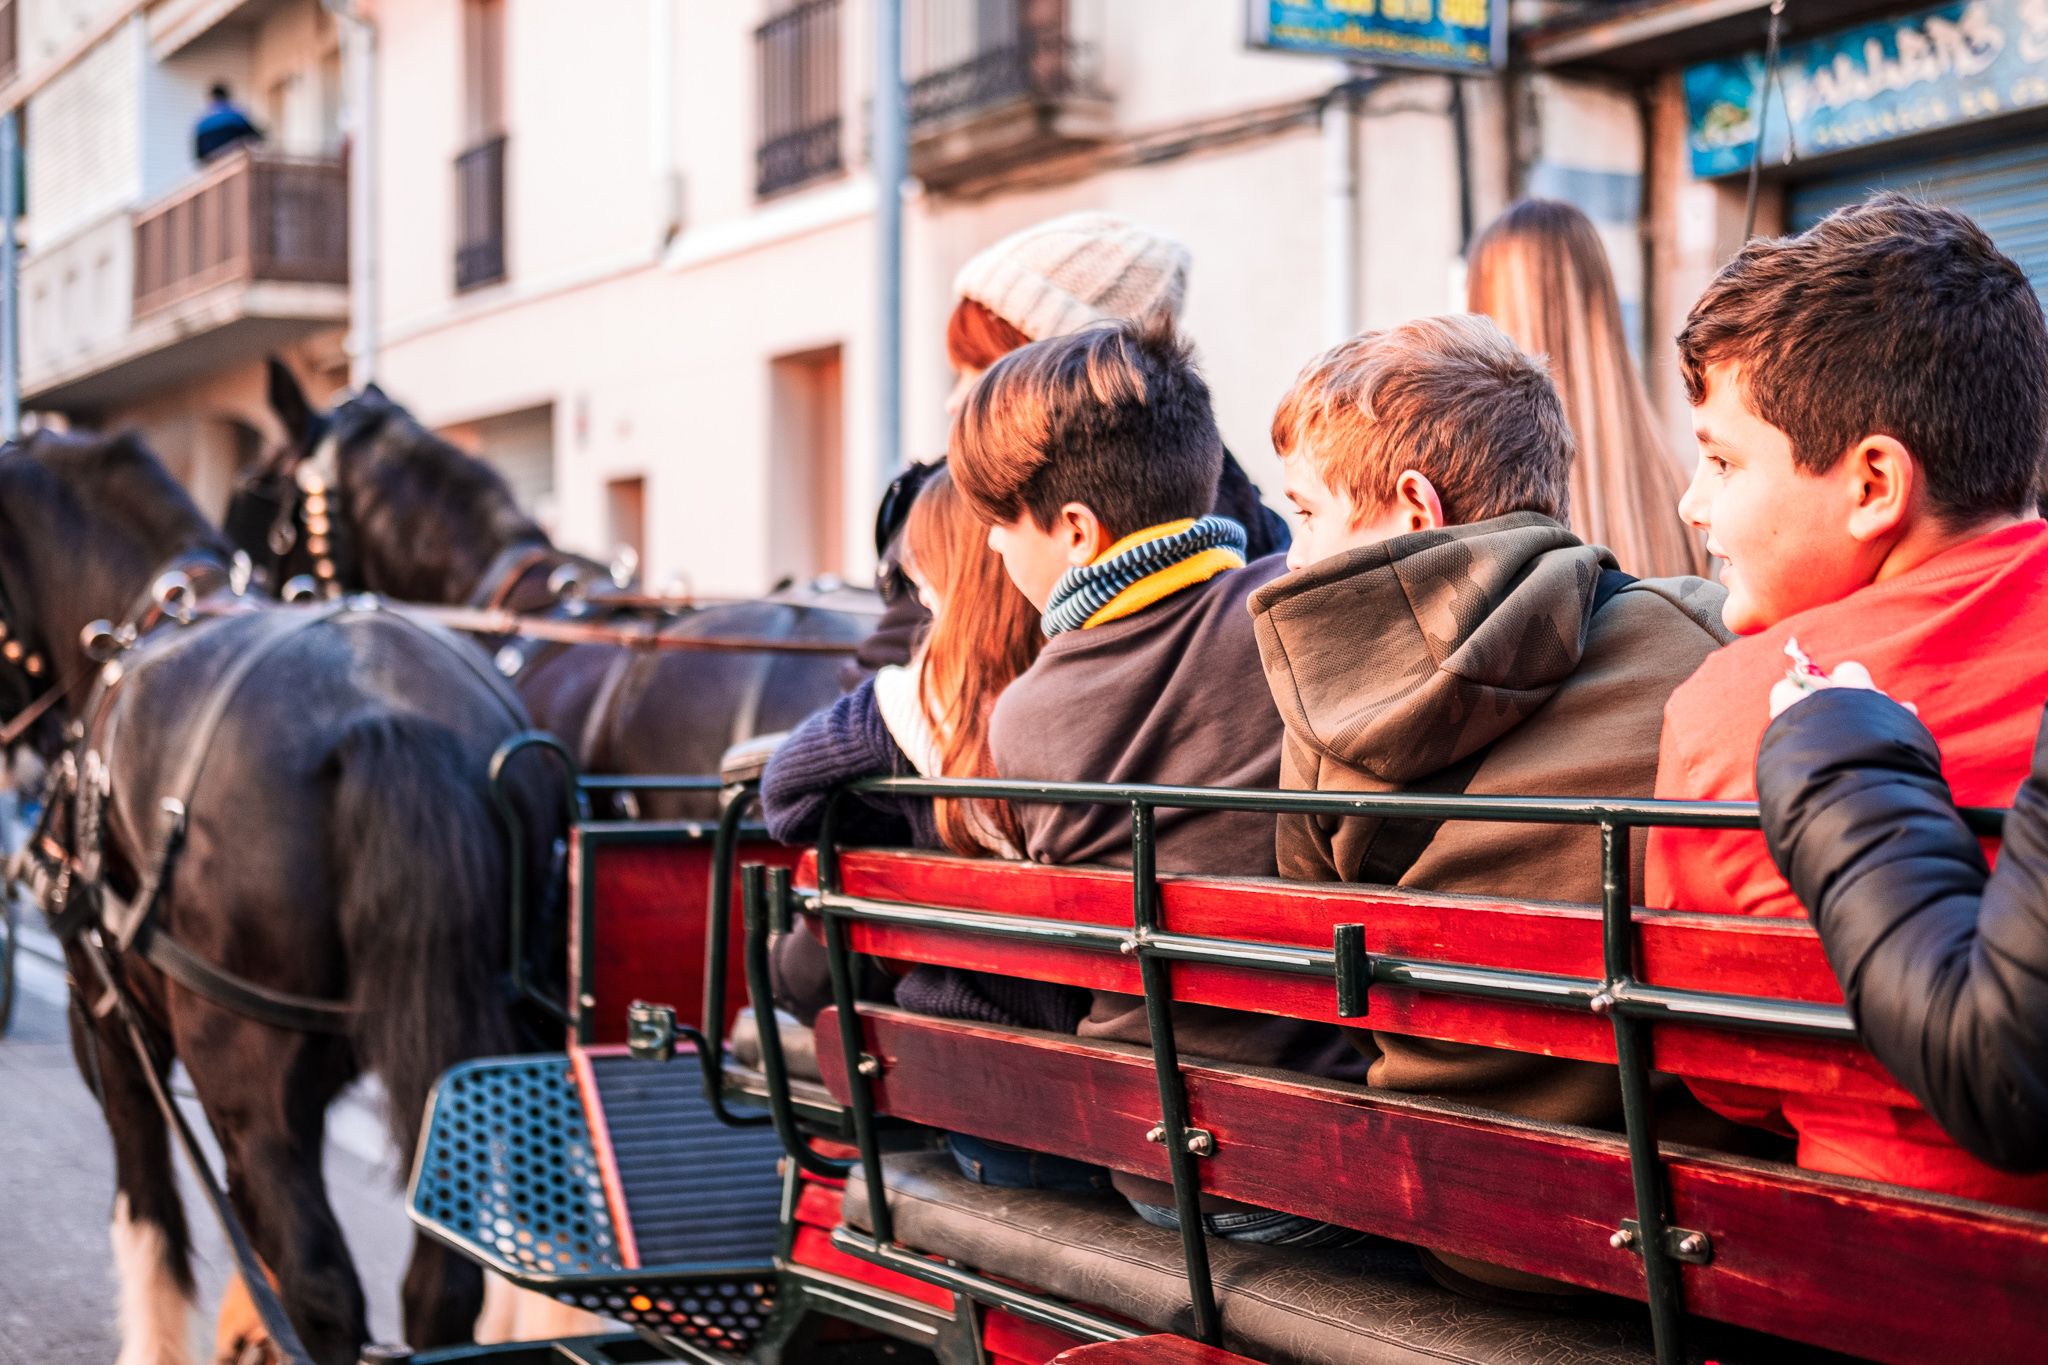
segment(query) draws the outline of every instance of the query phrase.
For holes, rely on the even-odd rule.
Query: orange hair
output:
[[[987,544],[987,531],[943,468],[926,481],[910,511],[904,541],[909,563],[940,601],[919,665],[918,694],[938,742],[942,777],[989,777],[995,775],[988,751],[988,726],[993,707],[1002,690],[1034,661],[1043,642],[1038,613],[1011,582],[998,555]],[[972,856],[995,852],[976,831],[962,801],[936,801],[935,816],[941,837],[951,850]],[[1015,846],[1022,848],[1022,831],[1008,802],[976,802],[985,817]]]
[[[1032,342],[1034,339],[972,298],[960,298],[948,320],[945,339],[949,363],[956,372],[969,373],[986,370],[1005,355]]]

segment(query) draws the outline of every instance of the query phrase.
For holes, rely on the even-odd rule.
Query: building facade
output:
[[[566,542],[605,556],[616,543],[640,548],[650,577],[710,592],[756,591],[784,577],[869,571],[874,502],[898,455],[876,450],[876,186],[866,152],[873,23],[867,0],[561,5],[539,0],[387,0],[378,6],[379,382],[418,413],[496,460]],[[905,207],[904,458],[932,458],[945,448],[943,330],[954,272],[973,253],[1013,229],[1071,209],[1110,209],[1182,237],[1195,258],[1186,322],[1214,386],[1226,438],[1257,478],[1278,487],[1265,433],[1275,401],[1308,355],[1350,329],[1451,307],[1466,221],[1505,199],[1499,95],[1434,76],[1394,77],[1353,94],[1342,62],[1248,50],[1241,5],[1173,0],[910,0],[905,17],[914,189]]]
[[[319,0],[157,0],[16,0],[0,18],[11,27],[15,64],[0,100],[22,112],[24,161],[20,277],[21,388],[24,408],[75,424],[139,429],[214,515],[224,509],[235,472],[258,455],[271,433],[263,397],[263,357],[281,353],[310,375],[330,379],[341,372],[347,305],[346,191],[340,130],[341,68],[337,34]],[[263,136],[201,162],[193,135],[214,87],[223,86]]]
[[[1517,56],[1528,77],[1621,93],[1642,110],[1632,169],[1644,186],[1634,224],[1653,269],[1644,300],[1651,388],[1682,449],[1690,449],[1687,408],[1669,344],[1703,285],[1741,244],[1747,224],[1762,234],[1799,230],[1879,189],[1899,189],[1971,213],[2048,295],[2048,6],[2023,0],[1959,0],[1937,5],[1834,0],[1785,7],[1776,63],[1766,68],[1771,20],[1768,3],[1718,5],[1651,0],[1643,3],[1573,11],[1522,34]]]
[[[1915,188],[1973,211],[2042,280],[2048,273],[2048,15],[2040,0],[1959,0],[1932,8],[1827,0],[1787,7],[1774,79],[1763,81],[1769,0],[1519,5],[1506,74],[1458,80],[1254,49],[1244,0],[906,0],[912,184],[905,201],[903,449],[877,450],[877,189],[867,151],[873,67],[871,0],[352,0],[374,27],[369,146],[357,180],[372,245],[356,283],[375,339],[357,364],[431,425],[493,462],[561,541],[601,557],[634,546],[651,582],[740,594],[811,574],[866,575],[875,495],[899,459],[936,456],[945,441],[943,327],[958,265],[1010,230],[1074,209],[1111,209],[1181,237],[1195,258],[1185,322],[1213,385],[1225,438],[1256,479],[1278,488],[1266,430],[1273,404],[1305,358],[1343,334],[1459,306],[1464,244],[1515,194],[1573,201],[1601,226],[1651,389],[1677,449],[1690,449],[1688,414],[1670,342],[1701,286],[1754,228],[1795,228],[1881,184]],[[0,0],[0,103],[24,110],[23,390],[27,407],[77,422],[139,425],[210,506],[270,433],[259,357],[280,351],[319,394],[346,379],[348,182],[342,34],[319,0]],[[225,82],[267,133],[261,145],[199,166],[190,129],[213,82]]]

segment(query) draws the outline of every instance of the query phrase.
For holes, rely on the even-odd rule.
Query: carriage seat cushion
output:
[[[813,1030],[788,1014],[776,1011],[786,1068],[792,1080],[822,1082]],[[748,1069],[760,1071],[762,1050],[759,1022],[754,1010],[750,1007],[740,1011],[730,1032],[731,1049],[735,1060]]]
[[[1504,1307],[1459,1295],[1430,1279],[1413,1248],[1389,1241],[1344,1251],[1302,1251],[1210,1239],[1209,1248],[1228,1349],[1273,1365],[1390,1365],[1394,1362],[1644,1362],[1652,1357],[1646,1316],[1639,1306],[1589,1297],[1586,1313],[1565,1316]],[[946,1153],[919,1152],[884,1159],[897,1240],[910,1248],[962,1262],[990,1275],[1030,1285],[1064,1301],[1109,1306],[1155,1330],[1184,1334],[1192,1330],[1178,1234],[1140,1221],[1120,1198],[982,1187],[962,1177]],[[843,1216],[855,1227],[867,1229],[867,1189],[857,1169],[847,1183]]]

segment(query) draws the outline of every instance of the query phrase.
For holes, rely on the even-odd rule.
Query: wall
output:
[[[553,405],[557,524],[564,542],[603,558],[611,553],[609,481],[645,478],[648,581],[684,577],[703,593],[759,592],[778,568],[772,542],[794,510],[773,469],[775,358],[840,347],[844,484],[838,512],[849,567],[858,577],[872,562],[869,528],[885,471],[874,445],[874,188],[861,158],[868,52],[866,0],[848,0],[841,17],[850,169],[764,202],[755,197],[756,30],[766,5],[674,3],[671,54],[617,60],[661,29],[654,0],[607,4],[580,37],[531,0],[510,0],[508,118],[514,158],[509,281],[454,299],[447,191],[459,138],[460,24],[456,0],[387,6],[380,43],[385,331],[379,382],[432,426]],[[931,459],[946,445],[944,331],[953,275],[968,257],[1011,230],[1075,208],[1109,208],[1183,238],[1195,259],[1185,322],[1213,388],[1225,439],[1269,490],[1280,483],[1266,436],[1273,408],[1301,364],[1324,345],[1325,151],[1311,102],[1342,77],[1335,62],[1244,51],[1239,6],[1153,0],[1079,0],[1076,36],[1098,42],[1118,135],[1154,147],[1190,132],[1187,144],[1142,162],[1121,152],[969,199],[914,195],[905,214],[905,454]],[[1373,326],[1453,306],[1460,243],[1456,147],[1442,78],[1393,80],[1372,95],[1358,123],[1363,200],[1358,315]],[[682,230],[664,246],[662,151],[669,144],[682,188]],[[1215,129],[1280,108],[1291,122],[1217,140]]]
[[[24,256],[20,276],[21,379],[24,391],[32,396],[47,381],[86,362],[96,353],[119,342],[127,332],[132,315],[133,275],[133,231],[127,214],[116,214],[72,235],[62,243]]]
[[[143,171],[141,101],[146,55],[144,26],[139,18],[125,23],[66,70],[57,75],[28,101],[25,124],[28,147],[26,183],[30,249],[53,245],[111,213],[127,208],[141,190]]]
[[[123,8],[139,8],[135,0],[17,0],[19,70],[26,75],[65,51],[96,25]]]

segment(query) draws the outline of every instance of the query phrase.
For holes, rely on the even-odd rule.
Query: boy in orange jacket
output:
[[[1941,745],[1945,773],[1959,803],[2005,805],[2024,776],[2048,689],[2048,532],[2035,507],[2048,431],[2048,325],[2024,273],[1967,217],[1892,194],[1838,212],[1800,236],[1749,243],[1695,305],[1679,341],[1701,459],[1680,509],[1724,562],[1725,624],[1742,638],[1710,657],[1666,705],[1656,795],[1677,799],[1754,799],[1754,762],[1773,696],[1842,669],[1915,706]],[[2009,1176],[1969,1157],[1920,1112],[1751,1089],[1695,1087],[1728,1115],[1793,1130],[1802,1167],[2048,1210],[2048,1178]],[[1756,833],[1660,829],[1649,840],[1645,895],[1652,906],[1790,917],[1803,912]]]

